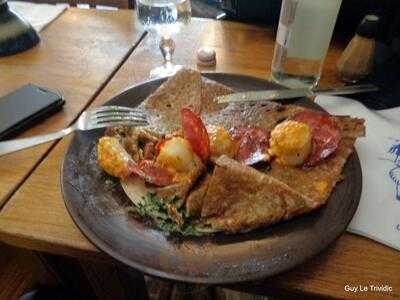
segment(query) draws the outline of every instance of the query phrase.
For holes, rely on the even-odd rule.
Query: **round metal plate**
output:
[[[77,225],[88,239],[99,248],[116,259],[134,268],[156,276],[183,281],[201,283],[229,283],[259,279],[289,270],[316,255],[336,239],[346,228],[357,208],[360,199],[362,178],[360,165],[356,152],[350,157],[344,168],[344,179],[334,189],[326,206],[310,214],[266,228],[262,228],[248,233],[231,235],[219,234],[207,237],[196,238],[178,237],[171,238],[135,219],[130,212],[131,202],[124,193],[118,181],[107,176],[99,169],[96,159],[96,142],[105,130],[96,130],[89,132],[80,132],[76,134],[66,154],[62,169],[62,191],[67,208]],[[279,87],[267,81],[245,76],[214,73],[204,75],[210,78],[227,85],[238,91],[267,89]],[[159,79],[132,87],[110,100],[107,105],[137,106],[165,80]],[[301,98],[296,104],[318,108],[313,102]]]

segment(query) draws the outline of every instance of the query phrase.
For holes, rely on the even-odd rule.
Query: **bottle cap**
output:
[[[356,33],[360,36],[367,38],[373,38],[376,36],[378,28],[379,21],[379,17],[375,15],[366,15],[358,27]]]

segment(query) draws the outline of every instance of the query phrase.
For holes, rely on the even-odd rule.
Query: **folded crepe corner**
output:
[[[185,107],[190,109],[197,114],[204,112],[214,111],[222,108],[222,106],[213,100],[216,96],[225,95],[233,92],[233,90],[223,85],[211,80],[202,77],[200,72],[189,69],[181,69],[173,76],[165,82],[152,94],[144,101],[144,106],[147,111],[150,125],[158,131],[166,133],[172,132],[180,127],[180,110]]]
[[[209,183],[207,191],[204,197],[201,215],[212,228],[229,232],[248,231],[258,227],[276,223],[310,211],[321,205],[313,199],[301,194],[284,183],[267,174],[259,171],[253,168],[242,164],[226,156],[221,156],[216,162],[216,166]]]

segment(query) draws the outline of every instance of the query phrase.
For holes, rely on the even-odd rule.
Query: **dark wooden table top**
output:
[[[0,158],[0,193],[5,204],[0,213],[0,239],[12,245],[40,251],[82,258],[109,260],[108,256],[102,253],[85,238],[75,225],[66,210],[60,191],[60,168],[64,153],[70,141],[68,136],[51,148],[47,145]],[[123,63],[120,69],[113,75],[117,62],[107,70],[106,61],[90,59],[101,52],[108,53],[107,59],[115,58],[114,48],[119,49],[120,60],[130,50],[140,33],[134,30],[132,12],[120,11],[109,14],[87,10],[83,12],[74,9],[68,11],[45,30],[44,37],[56,35],[75,22],[93,22],[93,32],[85,32],[94,44],[104,41],[104,45],[86,48],[76,53],[87,54],[83,63],[63,67],[55,54],[53,64],[60,67],[55,73],[56,79],[49,79],[44,70],[52,69],[50,63],[47,69],[43,67],[35,76],[38,82],[48,86],[60,81],[72,84],[63,86],[63,92],[76,102],[67,109],[68,116],[54,116],[43,124],[29,131],[26,135],[46,132],[66,126],[86,105],[99,106],[111,97],[129,86],[148,80],[150,70],[163,62],[155,39],[146,36]],[[271,293],[280,294],[325,296],[336,299],[364,299],[369,298],[400,299],[400,253],[394,250],[370,240],[346,232],[329,249],[303,265],[289,272],[260,282],[238,285],[233,288],[261,294]],[[212,46],[217,52],[217,65],[214,69],[201,69],[201,71],[237,73],[268,79],[275,38],[273,30],[239,23],[194,19],[177,37],[174,59],[176,63],[196,68],[196,50],[201,46]],[[333,43],[326,59],[321,86],[342,85],[336,78],[335,64],[344,46]],[[24,65],[28,65],[32,54],[25,53],[8,60],[19,67],[20,73],[8,75],[6,82],[10,91],[22,82]],[[345,291],[345,285],[389,284],[394,288],[393,292],[387,294],[361,293],[355,294]],[[14,180],[7,180],[9,170],[16,160],[28,166],[18,166]],[[95,61],[105,68],[78,72],[76,68],[89,65]],[[77,32],[77,37],[62,45],[67,48],[80,48],[69,43],[81,41]],[[112,23],[116,30],[105,30]],[[53,47],[47,47],[46,51],[51,53]],[[123,50],[119,42],[128,46]],[[92,77],[101,79],[94,83]]]

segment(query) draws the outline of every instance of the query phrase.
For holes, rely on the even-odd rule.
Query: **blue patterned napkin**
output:
[[[362,195],[358,209],[348,228],[350,232],[362,235],[394,248],[400,251],[400,107],[376,111],[368,109],[362,104],[354,100],[340,97],[328,96],[318,96],[315,101],[333,115],[348,115],[365,119],[366,131],[366,137],[358,140],[356,144],[356,149],[360,159],[363,177]]]

